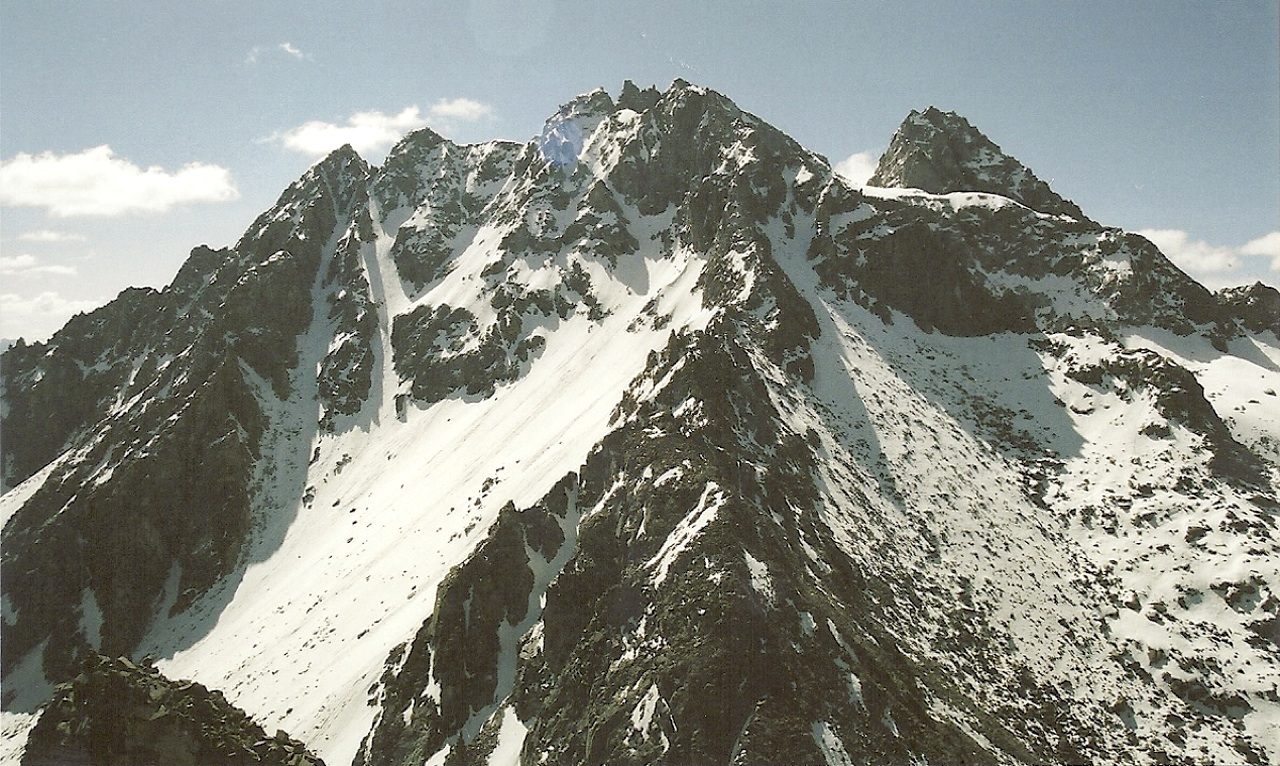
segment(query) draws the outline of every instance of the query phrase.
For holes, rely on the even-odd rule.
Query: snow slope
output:
[[[250,567],[215,615],[193,611],[155,626],[138,651],[163,658],[157,665],[171,677],[196,677],[225,693],[269,728],[280,727],[302,739],[330,763],[349,763],[375,712],[366,704],[367,690],[378,677],[388,652],[432,612],[437,583],[474,548],[507,502],[525,507],[541,497],[560,476],[577,468],[608,429],[610,415],[627,384],[640,372],[650,351],[664,346],[671,332],[705,324],[706,314],[692,290],[701,264],[687,252],[666,253],[652,241],[626,268],[627,281],[600,272],[598,296],[611,313],[599,323],[578,314],[547,333],[548,344],[524,376],[485,399],[452,398],[397,415],[393,389],[384,393],[368,426],[315,437],[309,446],[294,443],[315,411],[303,384],[298,402],[273,413],[271,463],[318,455],[306,468],[306,500],[288,499],[288,488],[265,488],[264,497],[296,504],[296,517],[276,549]],[[466,297],[480,270],[498,254],[482,231],[460,256],[456,270],[415,303],[447,302],[483,311],[482,296]],[[636,322],[650,300],[672,320],[662,331]],[[367,273],[395,273],[386,250],[390,239],[382,236]],[[328,329],[300,340],[304,359],[315,359]],[[384,314],[382,338],[390,337],[388,319]]]

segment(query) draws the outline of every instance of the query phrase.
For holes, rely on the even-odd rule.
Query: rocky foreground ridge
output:
[[[23,766],[69,766],[73,764],[161,764],[168,766],[249,765],[294,766],[324,766],[305,747],[282,732],[269,736],[241,710],[228,703],[222,693],[195,682],[168,680],[151,667],[134,663],[127,658],[109,658],[94,654],[87,658],[81,671],[72,679],[59,685],[28,739],[22,761]]]
[[[166,676],[199,679],[268,727],[289,731],[329,764],[700,763],[1262,763],[1280,758],[1280,547],[1275,536],[1280,460],[1280,293],[1263,284],[1211,294],[1141,237],[1094,222],[960,117],[933,109],[907,116],[867,189],[852,188],[820,157],[716,92],[678,81],[669,88],[588,93],[561,107],[538,140],[460,146],[427,129],[409,135],[375,168],[347,146],[312,167],[229,248],[198,247],[165,290],[128,290],[103,309],[75,318],[47,343],[15,346],[4,353],[3,709],[15,737],[57,729],[86,657],[153,657]],[[110,719],[120,723],[157,714],[145,700]]]

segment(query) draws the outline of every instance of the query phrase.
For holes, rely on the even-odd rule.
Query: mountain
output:
[[[330,764],[701,763],[1260,763],[1280,759],[1280,549],[1275,532],[1280,471],[1280,295],[1266,286],[1210,294],[1139,236],[1093,222],[961,118],[932,109],[909,115],[881,161],[874,188],[852,189],[826,161],[716,92],[678,80],[663,92],[626,84],[616,98],[600,89],[561,106],[536,140],[460,146],[427,129],[410,134],[375,168],[345,146],[311,168],[228,249],[197,248],[166,290],[132,290],[39,343],[4,352],[3,706],[10,746],[18,746],[55,690],[93,656],[154,658],[158,672],[217,689],[267,730],[284,729]]]

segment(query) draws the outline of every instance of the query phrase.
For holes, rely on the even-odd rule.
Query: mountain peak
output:
[[[592,91],[579,95],[562,106],[557,112],[557,116],[568,117],[602,117],[612,113],[616,108],[614,101],[603,87],[598,87]]]
[[[732,120],[744,114],[729,98],[717,92],[678,78],[663,92],[652,86],[642,90],[630,80],[625,81],[616,102],[603,87],[577,96],[561,106],[545,123],[537,142],[544,159],[554,166],[570,166],[577,162],[587,142],[598,126],[612,115],[624,110],[640,113],[663,113],[663,121],[678,113],[683,114],[681,135],[692,136],[704,113],[710,111]]]
[[[710,88],[696,84],[680,78],[676,78],[665,92],[661,94],[661,100],[677,103],[686,99],[700,97],[711,97],[716,102],[733,110],[738,111],[736,104],[728,97]]]
[[[313,165],[300,181],[305,182],[307,178],[321,179],[333,188],[344,188],[351,179],[364,179],[370,174],[371,168],[367,161],[348,143],[334,150]]]
[[[358,164],[364,164],[363,159],[350,143],[346,143],[340,147],[333,150],[316,164],[316,167],[335,168],[345,167],[353,163]]]
[[[443,143],[449,142],[446,138],[429,127],[424,126],[409,132],[394,145],[388,153],[387,159],[404,154],[415,153],[430,150]]]
[[[1015,200],[1037,211],[1087,220],[1078,206],[1060,196],[1023,164],[1009,155],[960,115],[930,106],[923,111],[911,111],[896,132],[869,182],[872,186],[918,188],[931,193],[942,194],[960,191],[974,191],[998,194]]]

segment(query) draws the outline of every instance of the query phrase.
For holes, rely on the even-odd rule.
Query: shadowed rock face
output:
[[[833,289],[849,295],[887,319],[889,307],[911,317],[921,329],[955,336],[977,336],[1000,332],[1028,332],[1035,327],[1029,307],[1013,294],[994,296],[975,269],[976,259],[962,238],[937,233],[924,223],[910,223],[894,230],[892,234],[859,248],[860,257],[854,258],[834,254],[818,263],[815,269]]]
[[[95,766],[115,764],[154,764],[168,766],[250,766],[323,766],[323,762],[282,731],[270,736],[244,712],[228,703],[222,693],[191,681],[171,681],[152,668],[135,664],[128,659],[89,655],[78,675],[58,687],[53,701],[45,708],[29,738],[21,766]]]
[[[930,107],[922,112],[912,111],[895,134],[869,182],[871,186],[914,188],[937,194],[965,191],[987,192],[1009,197],[1037,211],[1087,221],[1081,210],[1073,203],[1061,197],[1024,165],[1004,152],[960,115]]]

